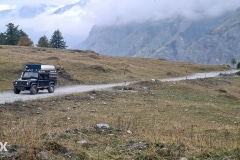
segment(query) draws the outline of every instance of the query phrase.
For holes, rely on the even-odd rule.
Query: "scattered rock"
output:
[[[95,128],[98,133],[111,133],[110,126],[107,124],[103,123],[99,123],[98,125],[97,123]]]
[[[90,95],[90,99],[93,100],[95,99],[95,97]]]
[[[7,150],[8,151],[4,151],[0,152],[0,159],[15,159],[16,157],[16,160],[19,154],[19,147],[15,145],[9,145],[11,146],[6,146]]]
[[[112,152],[113,150],[113,148],[109,146],[108,145],[105,149],[105,152]]]
[[[8,159],[12,158],[17,157],[18,153],[19,152],[11,152],[13,153],[5,152],[0,152],[0,158],[3,159]]]
[[[128,142],[124,145],[120,146],[122,148],[129,149],[127,150],[138,151],[136,152],[141,151],[148,149],[149,146],[150,145],[145,142],[140,142],[142,141],[138,142],[130,141]]]
[[[42,151],[38,153],[37,153],[36,157],[37,155],[37,159],[38,158],[41,160],[48,160],[48,156],[47,152]]]
[[[97,129],[110,129],[110,126],[108,124],[102,123],[98,123],[100,124],[96,124]]]
[[[77,141],[77,144],[82,145],[80,146],[86,147],[88,144],[87,140],[83,140],[81,141]]]
[[[149,87],[145,87],[147,86],[143,87],[144,90],[149,90]]]
[[[71,129],[69,128],[67,128],[65,132],[67,133],[71,133]]]
[[[126,132],[129,134],[132,134],[132,131],[128,129]]]

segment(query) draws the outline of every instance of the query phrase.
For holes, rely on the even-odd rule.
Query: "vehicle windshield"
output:
[[[36,72],[24,72],[22,76],[22,79],[37,78],[38,78],[38,73]]]

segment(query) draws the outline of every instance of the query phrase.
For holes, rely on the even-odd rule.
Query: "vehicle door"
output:
[[[45,73],[40,73],[39,76],[39,81],[38,79],[39,84],[39,87],[45,87],[49,86],[49,74]]]

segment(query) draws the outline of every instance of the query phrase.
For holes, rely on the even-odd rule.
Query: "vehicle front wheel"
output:
[[[19,94],[21,90],[20,90],[15,87],[14,88],[14,92],[15,94]]]
[[[37,86],[36,85],[32,85],[30,89],[30,94],[35,95],[37,92]]]
[[[52,84],[51,83],[48,89],[48,92],[51,93],[55,92],[54,91],[54,85]]]

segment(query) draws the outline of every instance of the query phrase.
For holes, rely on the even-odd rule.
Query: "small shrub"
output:
[[[139,160],[157,160],[160,158],[158,158],[154,155],[147,155],[141,154],[139,155],[134,159]]]
[[[239,71],[237,72],[235,73],[240,76],[240,71]]]
[[[45,148],[49,151],[51,151],[55,154],[62,153],[66,153],[67,152],[67,148],[63,146],[62,145],[57,143],[57,142],[52,141],[50,142],[45,142],[44,145],[45,143]]]
[[[237,69],[240,69],[240,61],[237,65]]]

